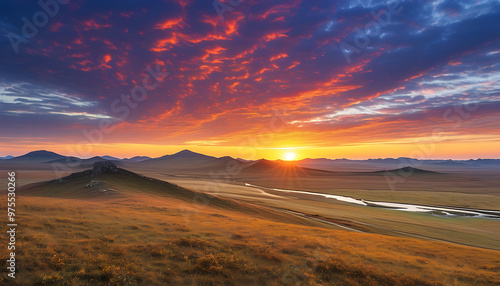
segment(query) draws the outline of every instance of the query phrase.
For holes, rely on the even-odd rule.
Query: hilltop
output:
[[[27,153],[27,154],[12,158],[8,159],[7,158],[8,162],[23,161],[42,162],[46,162],[65,158],[65,156],[63,156],[54,152],[43,150],[38,150],[40,151],[35,151]]]
[[[399,168],[387,170],[383,170],[372,172],[375,173],[392,173],[398,175],[404,175],[408,176],[413,174],[418,175],[441,174],[438,172],[432,171],[411,167],[413,166],[407,166]]]

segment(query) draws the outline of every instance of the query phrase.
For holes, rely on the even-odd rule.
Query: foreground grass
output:
[[[8,285],[494,285],[500,282],[500,260],[498,252],[434,242],[331,230],[322,228],[275,222],[246,214],[190,204],[177,199],[142,196],[86,200],[28,197],[18,198],[18,236],[17,246],[18,272],[15,280],[2,276],[1,284]],[[2,250],[2,268],[6,267],[7,252]],[[6,249],[5,239],[1,239],[0,248]],[[3,198],[0,202],[4,207],[6,203]]]

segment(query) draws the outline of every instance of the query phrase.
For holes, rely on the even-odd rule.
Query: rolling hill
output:
[[[186,150],[181,151],[171,155],[167,155],[157,158],[149,159],[138,162],[127,162],[127,166],[134,166],[140,168],[145,168],[158,170],[175,169],[189,169],[194,168],[211,160],[216,159],[216,157],[214,157]]]
[[[441,173],[433,171],[426,170],[412,167],[410,166],[406,166],[400,168],[387,170],[383,170],[372,172],[375,173],[380,174],[384,174],[391,173],[395,175],[404,175],[408,176],[413,175],[434,175],[441,174]]]
[[[103,155],[105,156],[98,156],[106,160],[113,161],[118,161],[122,159],[115,157],[107,155]]]
[[[0,169],[9,170],[51,170],[51,165],[46,163],[55,160],[63,160],[67,157],[53,152],[42,150],[38,150],[40,151],[35,151],[19,156],[7,159],[0,160]]]
[[[247,162],[245,166],[242,171],[242,174],[247,175],[255,174],[268,175],[278,176],[285,177],[296,177],[319,176],[330,176],[336,174],[335,172],[317,169],[303,167],[299,166],[296,162],[290,161],[280,161],[282,160],[272,161],[264,159],[261,159],[256,161],[251,162]]]
[[[131,162],[138,162],[148,160],[153,158],[146,156],[133,156],[135,157],[127,158],[122,159],[122,161]]]
[[[65,156],[52,152],[44,150],[38,150],[40,151],[35,151],[27,153],[27,154],[16,157],[7,160],[11,163],[16,162],[35,162],[40,163],[52,161],[65,158]]]

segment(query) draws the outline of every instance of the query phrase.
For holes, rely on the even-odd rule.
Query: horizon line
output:
[[[69,157],[76,157],[82,159],[88,159],[90,158],[107,156],[117,158],[121,160],[128,159],[135,157],[148,157],[152,159],[155,159],[170,155],[174,155],[184,151],[186,151],[216,158],[229,157],[236,159],[240,159],[252,161],[264,160],[275,161],[288,161],[281,159],[268,159],[263,157],[256,159],[248,159],[226,155],[219,157],[198,152],[188,149],[183,149],[174,153],[162,155],[158,157],[153,157],[145,155],[137,155],[126,157],[121,157],[109,155],[99,155],[79,157],[70,155],[64,155],[60,153],[44,149],[40,149],[27,152],[20,155],[0,155],[0,157],[4,157],[11,156],[14,158],[26,155],[33,152],[41,152],[39,151],[51,152],[62,156]],[[383,157],[373,158],[373,157],[362,159],[353,159],[342,157],[344,158],[313,157],[315,158],[308,157],[297,160],[289,160],[292,161],[300,161],[308,159],[312,160],[316,159],[339,160],[359,161],[378,160],[382,160],[391,159],[395,160],[402,159],[418,160],[439,161],[459,161],[482,160],[500,160],[500,158],[482,157],[464,159],[444,158],[415,158],[399,156],[400,157]]]

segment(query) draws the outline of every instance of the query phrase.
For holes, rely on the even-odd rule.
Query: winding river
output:
[[[451,207],[431,206],[386,202],[370,201],[362,199],[357,199],[350,197],[319,193],[306,191],[290,190],[263,187],[247,183],[244,184],[247,186],[260,189],[264,191],[267,190],[279,192],[294,193],[316,196],[320,196],[326,198],[369,207],[377,207],[391,209],[400,211],[417,212],[429,213],[433,215],[448,217],[473,217],[500,220],[500,211],[474,209],[458,208]]]

